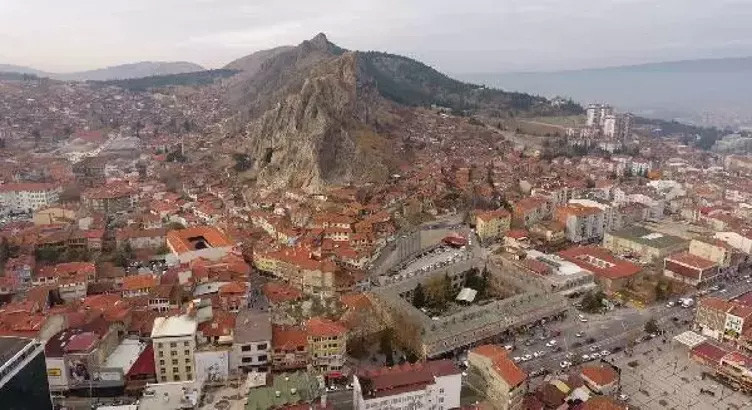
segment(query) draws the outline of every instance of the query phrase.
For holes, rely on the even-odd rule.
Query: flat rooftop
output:
[[[610,233],[612,236],[630,240],[650,247],[662,249],[665,248],[671,248],[687,244],[688,241],[677,236],[675,236],[650,230],[641,226],[634,226]]]
[[[140,356],[142,352],[146,349],[146,343],[131,339],[124,339],[108,357],[105,362],[104,367],[113,368],[121,368],[124,374],[127,374],[133,365]]]
[[[198,323],[196,319],[187,315],[179,315],[181,316],[159,317],[155,318],[151,335],[151,338],[188,336],[195,335]]]
[[[12,357],[21,351],[25,347],[33,341],[27,338],[5,336],[0,338],[0,367],[4,366]]]

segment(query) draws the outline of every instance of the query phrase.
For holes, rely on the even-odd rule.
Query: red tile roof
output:
[[[318,337],[324,337],[341,336],[347,333],[347,329],[343,325],[325,318],[315,317],[308,320],[304,323],[304,327],[309,336]]]
[[[603,248],[594,246],[587,246],[583,247],[573,247],[557,253],[563,258],[579,266],[592,272],[596,275],[611,279],[616,279],[630,277],[635,275],[640,272],[642,268],[640,266],[625,260],[617,258],[607,250]],[[598,265],[601,261],[606,263]]]
[[[149,343],[146,348],[140,355],[133,364],[129,370],[126,376],[130,378],[131,377],[149,375],[153,375],[156,373],[155,368],[155,362],[154,358],[153,345]]]
[[[686,252],[679,252],[681,253],[673,254],[665,259],[678,263],[682,264],[702,270],[710,269],[716,266],[714,262]]]
[[[697,356],[705,360],[715,364],[718,364],[723,357],[729,352],[721,347],[715,345],[708,342],[702,342],[696,346],[691,349],[690,354],[693,356]]]
[[[527,378],[527,376],[513,361],[508,358],[506,351],[503,347],[496,345],[481,345],[469,351],[472,353],[484,356],[490,360],[493,364],[493,368],[502,379],[511,386],[517,386],[524,382]]]
[[[190,252],[195,250],[191,242],[191,238],[202,237],[206,240],[207,244],[212,247],[228,247],[233,245],[229,238],[220,230],[217,227],[203,226],[178,230],[174,230],[167,233],[167,241],[178,254],[183,253]]]
[[[618,374],[612,367],[604,365],[595,365],[591,366],[584,366],[581,372],[581,375],[596,385],[601,387],[609,385],[615,382],[618,378]]]
[[[307,336],[305,330],[295,327],[291,327],[276,325],[272,325],[272,345],[275,350],[297,350],[298,347],[307,347]]]

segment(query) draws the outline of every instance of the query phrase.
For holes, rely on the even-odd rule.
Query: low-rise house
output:
[[[580,373],[580,375],[591,390],[599,394],[610,395],[615,393],[619,387],[619,374],[612,366],[604,364],[600,364],[598,365],[588,365],[583,367]]]
[[[628,285],[628,284],[637,280],[642,272],[642,268],[634,263],[616,257],[604,248],[592,246],[576,247],[567,249],[558,253],[559,256],[591,272],[595,275],[595,280],[605,292],[611,294],[619,291]]]
[[[124,247],[126,243],[133,249],[149,249],[156,250],[164,247],[166,238],[166,230],[162,228],[148,229],[141,229],[125,228],[120,230],[116,234],[116,245],[120,248]]]
[[[159,283],[158,279],[155,275],[147,274],[138,274],[140,275],[125,276],[122,281],[122,294],[124,298],[134,298],[149,295],[152,289],[156,288]]]

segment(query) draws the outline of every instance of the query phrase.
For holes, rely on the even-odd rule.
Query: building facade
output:
[[[159,317],[155,318],[151,336],[153,345],[156,374],[158,382],[175,382],[193,380],[195,373],[195,359],[197,324],[196,319],[187,315],[167,317]]]

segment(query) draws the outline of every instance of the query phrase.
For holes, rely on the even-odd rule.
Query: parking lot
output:
[[[621,354],[612,356],[613,363],[622,369],[621,378],[622,393],[629,397],[628,402],[637,408],[644,409],[752,409],[752,397],[734,391],[709,378],[703,380],[701,373],[708,370],[689,358],[686,348],[653,342],[637,346],[631,356]]]
[[[466,259],[470,257],[470,253],[464,249],[457,249],[449,247],[440,247],[426,255],[415,259],[399,272],[408,274],[423,271],[423,272],[438,268],[460,260]]]

